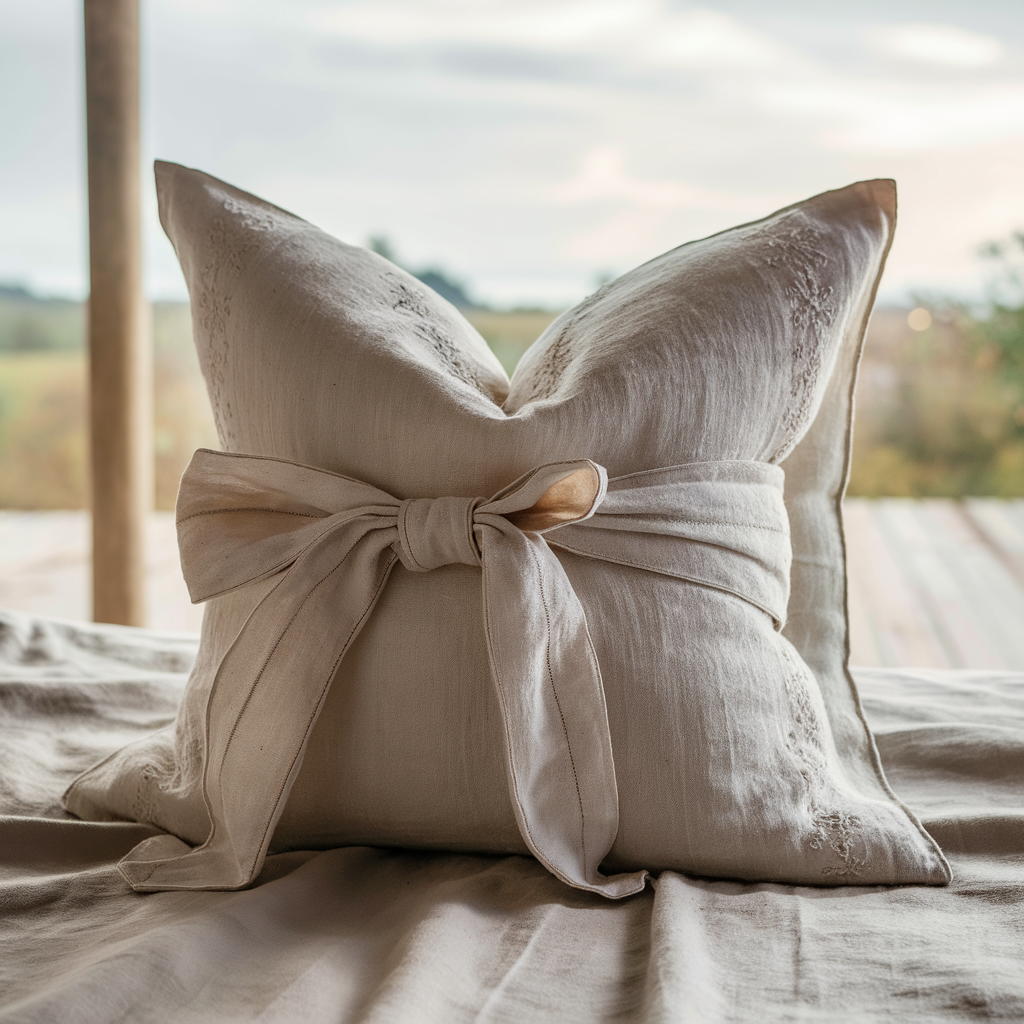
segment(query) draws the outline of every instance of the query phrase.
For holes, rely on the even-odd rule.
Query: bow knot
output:
[[[461,497],[407,499],[400,504],[398,514],[398,540],[393,546],[403,566],[410,571],[423,572],[454,563],[481,565],[480,549],[474,536],[474,516],[476,509],[486,499]]]
[[[600,869],[618,829],[618,798],[602,678],[582,605],[550,543],[578,555],[652,571],[728,592],[764,610],[781,629],[788,593],[789,540],[780,469],[755,462],[716,462],[644,471],[609,483],[604,469],[589,460],[544,464],[490,497],[397,498],[369,484],[285,460],[199,450],[182,478],[176,514],[183,569],[194,602],[272,577],[280,577],[252,613],[218,666],[207,696],[203,794],[212,824],[207,841],[194,849],[170,834],[148,838],[119,863],[124,876],[138,890],[241,887],[252,882],[261,865],[336,667],[371,612],[395,563],[420,573],[453,562],[481,566],[484,632],[502,721],[511,803],[526,846],[556,875],[574,886],[618,898],[643,888],[646,871],[605,876]]]

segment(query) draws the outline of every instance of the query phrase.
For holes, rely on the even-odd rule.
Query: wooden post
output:
[[[152,379],[147,310],[142,291],[141,246],[139,119],[139,0],[84,0],[90,262],[89,314],[91,491],[93,530],[93,620],[132,625],[144,625],[144,541],[147,513],[152,504]]]

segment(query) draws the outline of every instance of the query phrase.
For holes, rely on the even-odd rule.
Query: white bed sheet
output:
[[[58,798],[70,778],[110,750],[171,720],[197,644],[193,636],[67,623],[0,611],[0,1022],[206,1021],[320,1022],[891,1021],[1024,1020],[1024,675],[1019,673],[861,670],[856,675],[890,780],[944,847],[956,875],[950,888],[816,888],[715,881],[666,872],[643,894],[615,903],[567,888],[531,859],[354,848],[271,857],[255,888],[235,893],[132,893],[114,868],[117,859],[152,830],[133,824],[92,824],[69,819]]]

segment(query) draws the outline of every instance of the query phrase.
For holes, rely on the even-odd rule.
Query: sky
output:
[[[869,177],[896,178],[901,216],[881,295],[893,303],[920,294],[976,295],[983,284],[979,245],[1024,227],[1024,4],[1007,0],[863,0],[856,4],[778,0],[691,4],[651,0],[142,0],[146,286],[154,299],[185,298],[184,282],[157,219],[150,166],[155,156],[197,167],[263,197],[355,245],[385,234],[405,265],[441,266],[481,302],[565,307],[588,293],[601,276],[615,275],[681,243],[742,223],[821,191]],[[80,4],[69,0],[0,0],[0,282],[21,283],[43,294],[80,296],[88,292]]]

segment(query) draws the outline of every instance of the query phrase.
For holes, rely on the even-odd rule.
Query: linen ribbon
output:
[[[274,576],[280,578],[249,617],[219,666],[208,697],[203,791],[212,826],[208,839],[196,848],[171,835],[154,836],[134,848],[118,866],[136,891],[242,888],[258,874],[337,666],[369,616],[396,561],[416,573],[459,562],[482,567],[484,631],[504,728],[510,796],[519,829],[529,849],[552,873],[570,885],[619,899],[645,887],[646,871],[605,876],[599,870],[618,829],[618,796],[602,679],[582,606],[548,540],[579,554],[648,569],[733,593],[768,612],[780,626],[788,596],[789,544],[780,470],[757,462],[696,463],[617,479],[609,488],[605,469],[588,460],[553,463],[532,470],[493,496],[398,499],[364,482],[284,460],[199,449],[183,475],[176,509],[183,573],[195,603]]]

